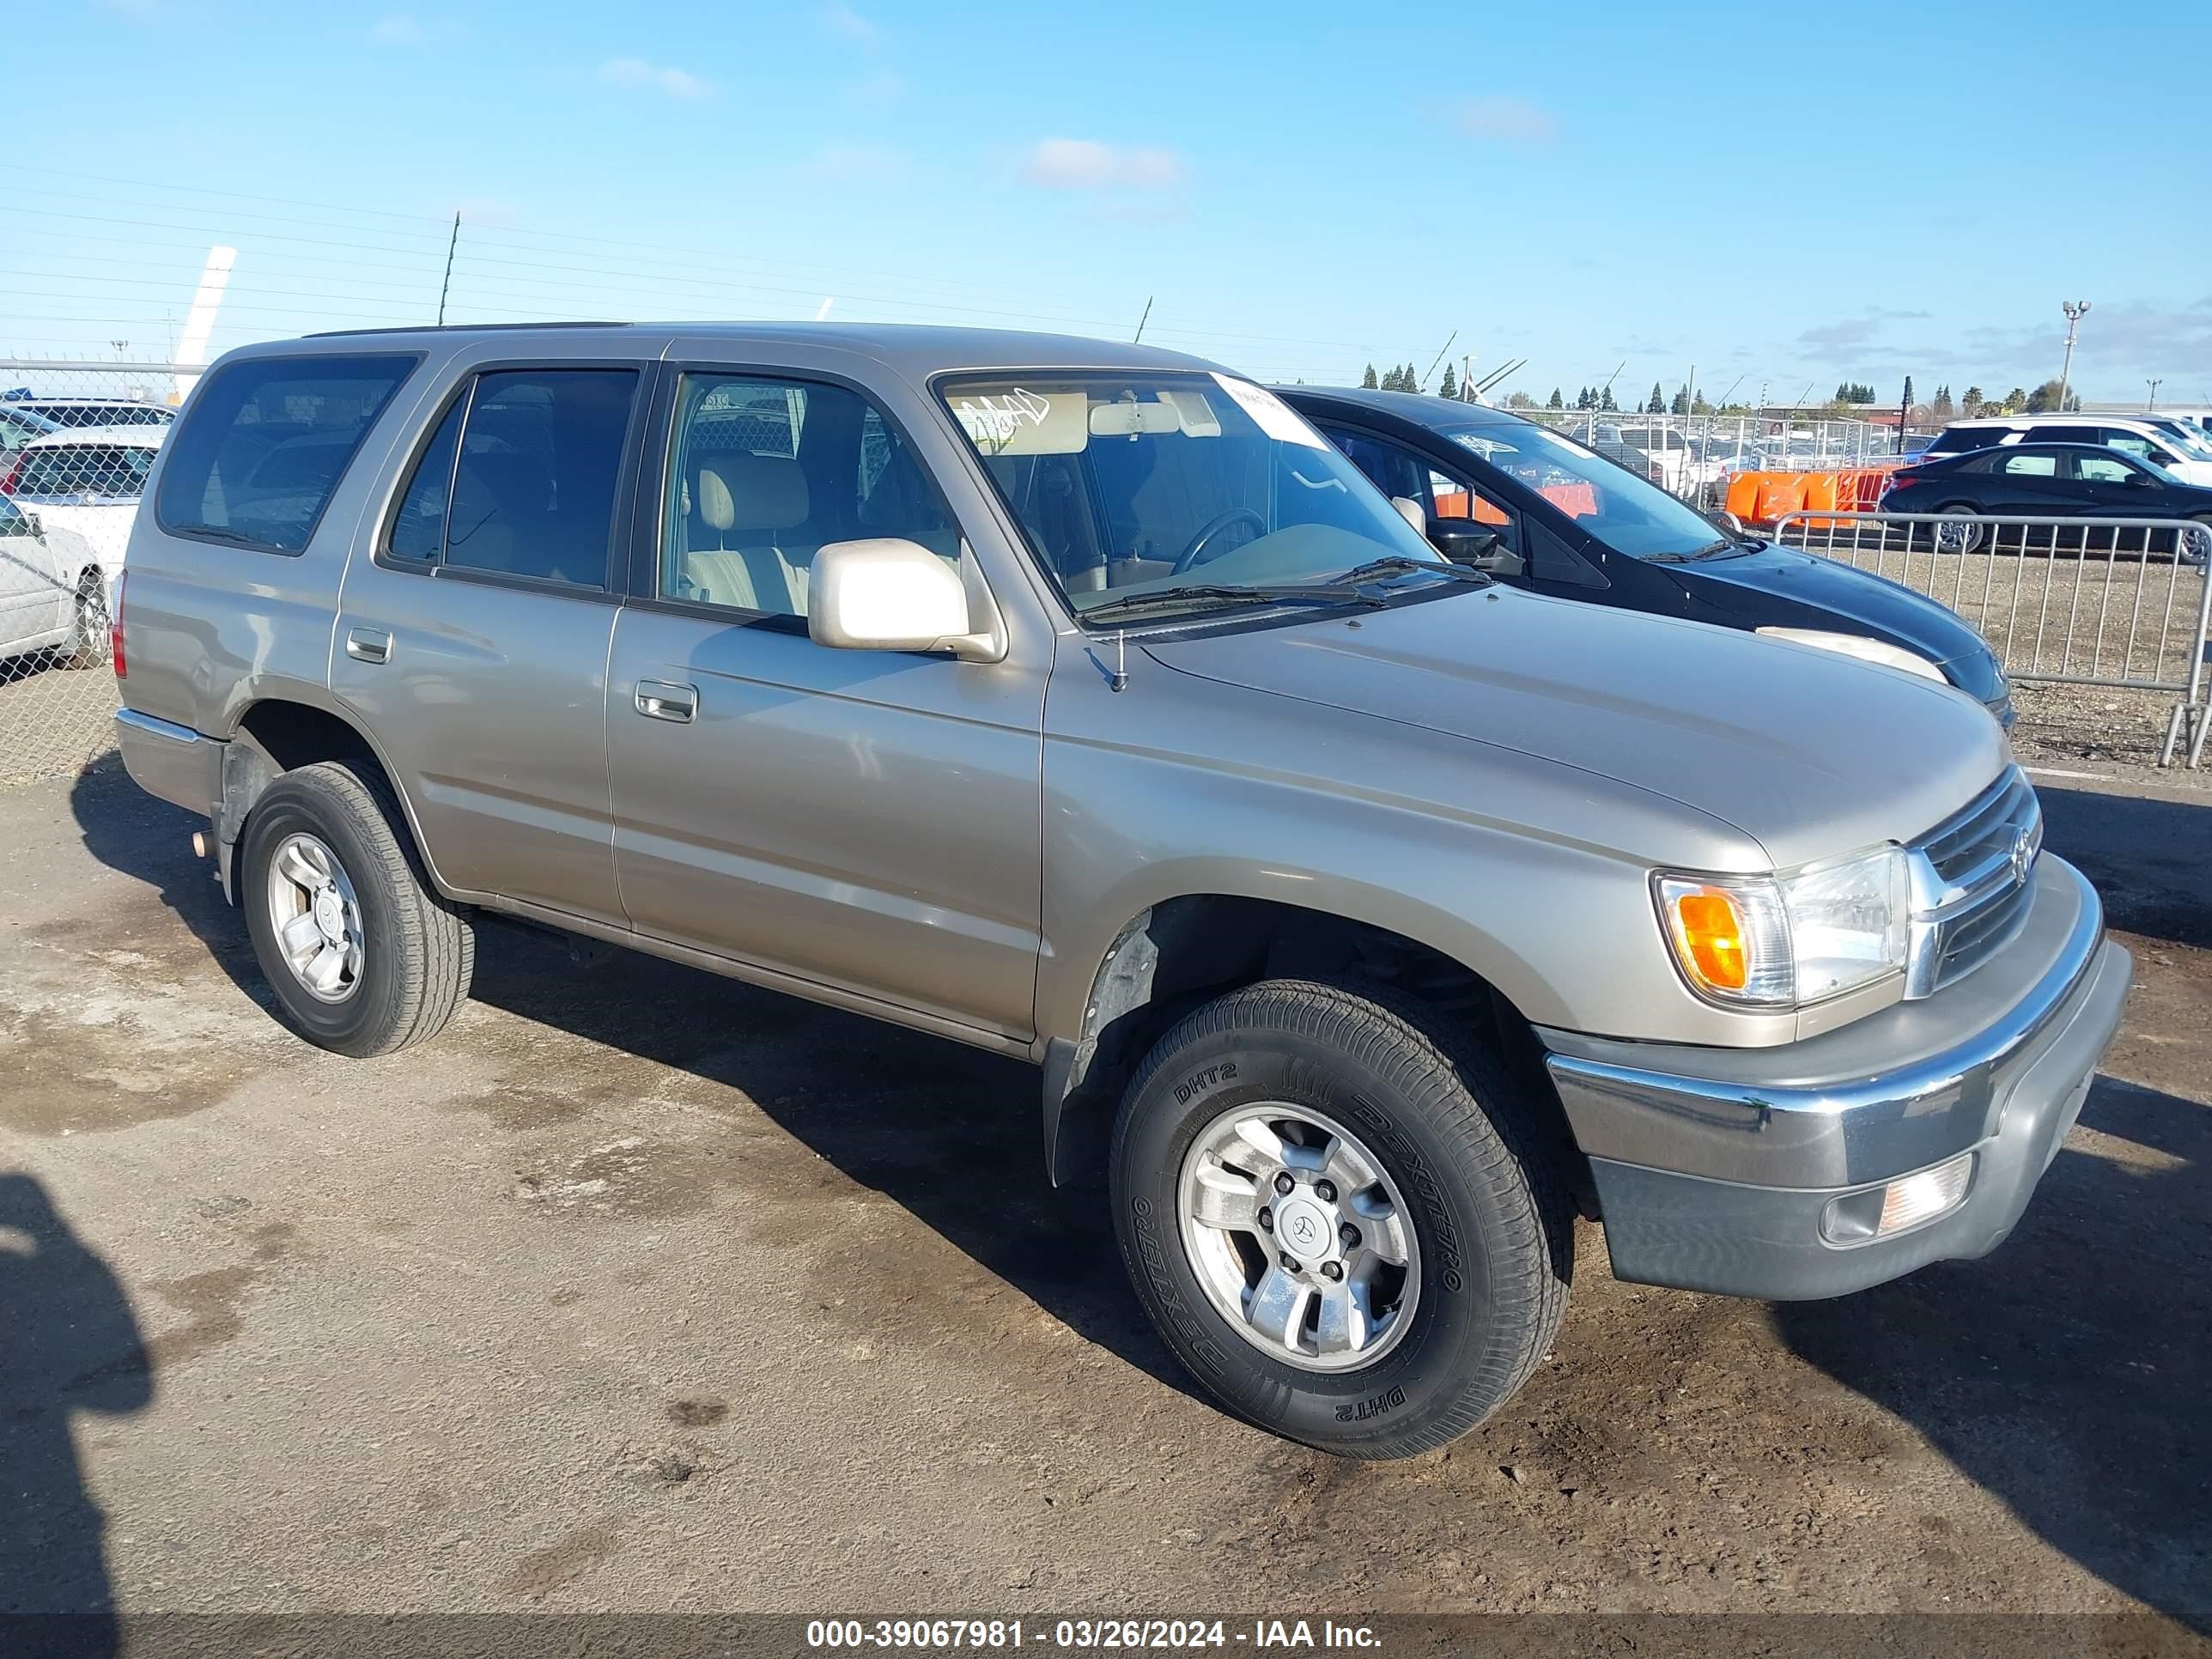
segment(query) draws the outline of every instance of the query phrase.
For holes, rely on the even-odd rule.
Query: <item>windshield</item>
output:
[[[1324,583],[1382,557],[1449,567],[1351,464],[1283,402],[1256,385],[1214,373],[1044,372],[1027,375],[961,378],[943,386],[945,403],[1021,526],[1034,552],[1079,613],[1136,593],[1170,594],[1180,587]]]
[[[1703,553],[1724,542],[1715,525],[1664,490],[1584,447],[1534,423],[1465,428],[1447,434],[1456,442],[1544,496],[1612,550],[1638,558],[1680,557]]]
[[[2155,430],[2169,440],[2189,459],[2212,459],[2212,443],[2208,443],[2203,435],[2182,421],[2177,419],[2172,421],[2160,421],[2155,423]]]

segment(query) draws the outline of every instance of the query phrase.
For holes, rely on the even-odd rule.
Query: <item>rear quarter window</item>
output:
[[[341,356],[263,359],[234,363],[212,374],[173,433],[155,504],[157,520],[164,532],[290,554],[302,552],[368,430],[419,359],[413,356]]]
[[[1931,457],[1964,453],[1997,446],[2008,435],[2009,428],[1953,428],[1942,432],[1929,446],[1926,454]]]

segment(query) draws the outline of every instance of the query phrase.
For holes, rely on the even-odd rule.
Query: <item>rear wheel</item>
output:
[[[1966,503],[1953,503],[1936,507],[1935,512],[1949,520],[1934,526],[1934,541],[1936,551],[1963,555],[1974,551],[1982,543],[1984,527],[1975,516],[1975,509]]]
[[[466,994],[473,966],[473,930],[465,918],[435,891],[413,859],[398,806],[380,776],[328,761],[288,772],[270,787],[252,809],[239,847],[238,884],[256,954],[289,1024],[313,1043],[354,1058],[387,1054],[438,1033]]]
[[[1362,995],[1318,983],[1277,980],[1237,991],[1191,1014],[1159,1042],[1129,1087],[1116,1124],[1111,1170],[1118,1241],[1140,1300],[1177,1356],[1230,1410],[1279,1435],[1346,1456],[1389,1459],[1430,1450],[1474,1428],[1520,1387],[1545,1354],[1563,1312],[1570,1272],[1571,1214],[1533,1127],[1538,1121],[1500,1066],[1384,992]]]
[[[88,569],[82,574],[73,599],[72,632],[66,661],[70,667],[88,668],[104,665],[110,660],[111,642],[109,611],[103,579],[97,569]]]

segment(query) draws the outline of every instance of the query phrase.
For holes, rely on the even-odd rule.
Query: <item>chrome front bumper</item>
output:
[[[2126,951],[2104,938],[2101,908],[2089,883],[2061,859],[2039,860],[2032,908],[2018,934],[1994,958],[1930,998],[1904,1003],[1810,1040],[1777,1049],[1715,1049],[1620,1042],[1540,1030],[1564,1107],[1594,1173],[1615,1275],[1626,1279],[1778,1299],[1825,1297],[1866,1287],[1936,1260],[1984,1255],[2009,1234],[2079,1110],[2098,1060],[2117,1030],[2133,967]],[[1963,1201],[1915,1228],[1839,1243],[1823,1234],[1834,1202],[1971,1152],[1973,1166]]]

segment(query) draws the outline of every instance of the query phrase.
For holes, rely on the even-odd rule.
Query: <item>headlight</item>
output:
[[[1712,1000],[1745,1007],[1790,1008],[1814,1003],[1902,971],[1905,963],[1910,899],[1905,856],[1891,846],[1873,853],[1773,877],[1703,876],[1661,872],[1653,879],[1660,922],[1682,973],[1694,990]]]
[[[1865,636],[1820,630],[1764,626],[1755,630],[1759,635],[1814,647],[1905,671],[1943,684],[1948,682],[1939,666],[1917,653]]]

